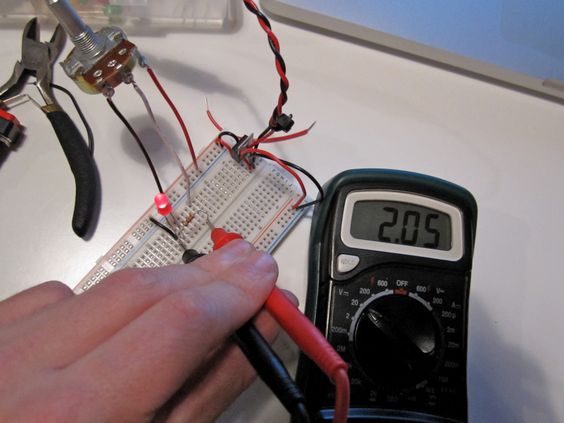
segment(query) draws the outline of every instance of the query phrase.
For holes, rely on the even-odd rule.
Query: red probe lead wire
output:
[[[348,375],[348,366],[328,342],[315,325],[295,306],[289,300],[279,288],[275,287],[270,294],[265,303],[265,307],[278,323],[300,348],[329,378],[336,387],[335,412],[332,423],[346,423],[348,414],[350,391]]]
[[[348,365],[333,348],[319,330],[284,294],[279,288],[274,287],[265,303],[265,307],[278,323],[300,348],[329,378],[336,387],[335,409],[333,423],[347,423],[350,396],[350,388],[348,376]],[[240,234],[226,231],[220,228],[214,228],[211,233],[211,238],[213,242],[213,250],[217,250],[235,239],[244,239]]]

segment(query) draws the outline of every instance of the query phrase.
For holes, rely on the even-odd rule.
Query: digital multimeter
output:
[[[325,200],[314,211],[310,243],[309,284],[305,312],[350,366],[351,398],[349,421],[374,422],[467,423],[466,354],[468,303],[472,258],[477,218],[477,205],[472,195],[465,189],[443,180],[419,174],[390,170],[361,169],[342,172],[327,184]],[[306,357],[300,357],[297,379],[307,399],[311,412],[319,422],[332,420],[334,388]]]

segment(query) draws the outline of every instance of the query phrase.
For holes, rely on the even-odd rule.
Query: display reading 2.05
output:
[[[451,220],[448,214],[429,208],[404,202],[379,200],[355,201],[352,213],[350,233],[354,238],[358,239],[440,250],[450,250],[452,238],[451,231]]]

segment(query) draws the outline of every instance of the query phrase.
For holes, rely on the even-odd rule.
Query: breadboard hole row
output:
[[[101,281],[113,272],[125,268],[157,267],[180,263],[185,246],[207,254],[212,248],[208,220],[216,227],[239,233],[262,251],[271,252],[303,215],[305,210],[295,210],[291,207],[302,193],[291,175],[274,163],[262,158],[256,159],[254,170],[249,170],[244,164],[235,162],[226,151],[212,142],[198,156],[199,172],[192,164],[187,170],[191,185],[189,199],[186,190],[186,182],[181,174],[166,192],[172,204],[177,224],[175,230],[184,246],[148,219],[152,216],[167,226],[167,220],[155,214],[152,205],[97,263],[80,282],[74,290],[78,293],[83,292]]]

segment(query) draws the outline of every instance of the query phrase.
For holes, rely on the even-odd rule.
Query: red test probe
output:
[[[328,342],[319,330],[283,293],[279,288],[274,287],[265,303],[265,308],[305,354],[323,371],[336,386],[335,414],[332,423],[347,423],[350,392],[348,373],[348,366]],[[220,228],[214,228],[211,233],[211,237],[214,251],[234,240],[243,238],[240,234],[226,231]]]

